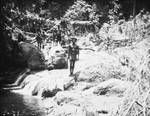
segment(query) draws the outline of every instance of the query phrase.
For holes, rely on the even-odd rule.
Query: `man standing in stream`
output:
[[[70,72],[70,76],[73,75],[75,64],[76,59],[77,61],[77,55],[79,52],[79,48],[76,44],[77,39],[75,38],[71,38],[71,43],[68,48],[68,54],[69,64]]]

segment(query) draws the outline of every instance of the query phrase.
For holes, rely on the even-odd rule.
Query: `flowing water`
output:
[[[30,76],[27,76],[26,71],[23,71],[18,77],[17,75],[17,80],[12,84],[15,85],[19,88],[21,87],[19,86],[20,84],[23,88],[16,90],[16,88],[15,87],[12,91],[6,90],[0,90],[0,116],[46,116],[48,112],[49,109],[47,107],[52,103],[48,103],[44,104],[41,98],[39,98],[32,96],[32,90],[35,90],[32,88],[36,88],[37,83],[42,82],[40,85],[42,85],[41,88],[46,86],[47,88],[46,84],[47,84],[49,88],[49,85],[53,86],[55,79],[60,81],[55,81],[58,83],[60,83],[61,79],[60,77],[67,77],[69,73],[67,69],[62,70],[54,70],[49,73],[49,71],[44,71],[30,74]],[[76,67],[75,71],[84,68],[82,67],[87,65],[85,64],[89,64],[87,55],[83,54],[81,54],[80,57],[80,61],[76,63]],[[49,84],[50,76],[51,75],[55,76],[54,77],[52,82],[52,79]],[[19,93],[21,92],[16,92],[16,91],[20,91],[24,93],[22,94]],[[41,96],[41,93],[40,91],[38,95]],[[45,80],[40,80],[43,79]],[[42,75],[42,79],[41,77]],[[41,90],[40,88],[39,90]],[[45,106],[46,105],[48,106]]]
[[[46,110],[45,108],[41,106],[42,100],[39,98],[34,97],[30,96],[22,95],[15,93],[13,93],[7,90],[0,90],[0,116],[46,116]]]
[[[43,79],[47,81],[42,81],[43,82],[42,85],[45,86],[46,82],[49,82],[50,78],[49,77],[49,71],[45,70],[47,71],[43,71],[30,74],[31,75],[26,74],[26,71],[25,71],[19,75],[17,79],[13,84],[9,84],[5,87],[2,89],[0,89],[0,116],[45,116],[47,115],[49,110],[49,106],[51,103],[52,102],[48,103],[43,102],[42,97],[41,99],[42,93],[40,92],[38,93],[41,93],[35,96],[32,96],[32,92],[37,86],[40,80],[41,83],[41,75]],[[52,73],[55,73],[54,76],[56,75],[55,71],[52,71]],[[63,72],[64,70],[60,71],[59,72]],[[40,84],[38,87],[40,86],[41,88]],[[57,72],[58,74],[58,71],[56,71]],[[49,86],[49,83],[48,84]]]

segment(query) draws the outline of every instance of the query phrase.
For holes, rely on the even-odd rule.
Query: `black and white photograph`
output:
[[[150,116],[150,0],[0,0],[0,116]]]

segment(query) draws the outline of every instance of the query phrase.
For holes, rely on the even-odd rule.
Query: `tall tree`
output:
[[[75,2],[74,3],[66,12],[64,16],[64,18],[66,18],[68,20],[79,20],[83,21],[85,20],[87,21],[91,20],[95,20],[97,16],[95,15],[97,15],[96,12],[96,5],[92,5],[94,6],[88,4],[86,1],[82,0],[78,0]]]
[[[136,14],[136,0],[133,0],[133,16],[137,15]]]

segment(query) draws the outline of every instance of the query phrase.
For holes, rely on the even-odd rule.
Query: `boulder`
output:
[[[46,67],[45,63],[45,59],[43,54],[37,47],[32,44],[23,42],[21,42],[20,44],[19,42],[20,53],[21,51],[21,56],[22,62],[23,60],[26,64],[27,63],[28,68],[32,69],[30,70],[44,69]]]
[[[64,49],[60,46],[54,46],[56,47],[52,47],[50,51],[50,56],[49,60],[51,61],[48,61],[52,63],[50,64],[53,64],[55,69],[63,68],[67,68],[68,65],[67,60],[66,53]]]
[[[123,93],[132,86],[132,82],[127,81],[123,81],[119,79],[112,78],[108,80],[100,83],[95,86],[90,88],[90,89],[84,91],[83,94],[86,95],[90,95],[94,94],[98,96],[104,95],[108,96],[112,96],[114,95],[120,97],[121,97],[125,94]]]
[[[60,116],[68,115],[71,116],[99,116],[103,115],[107,116],[112,114],[111,113],[112,111],[117,109],[119,104],[122,102],[122,98],[121,98],[114,96],[106,97],[108,96],[98,96],[91,94],[90,96],[86,96],[79,92],[71,91],[62,91],[58,93],[57,93],[53,100],[56,102],[58,106],[53,108],[50,113],[49,115]]]

